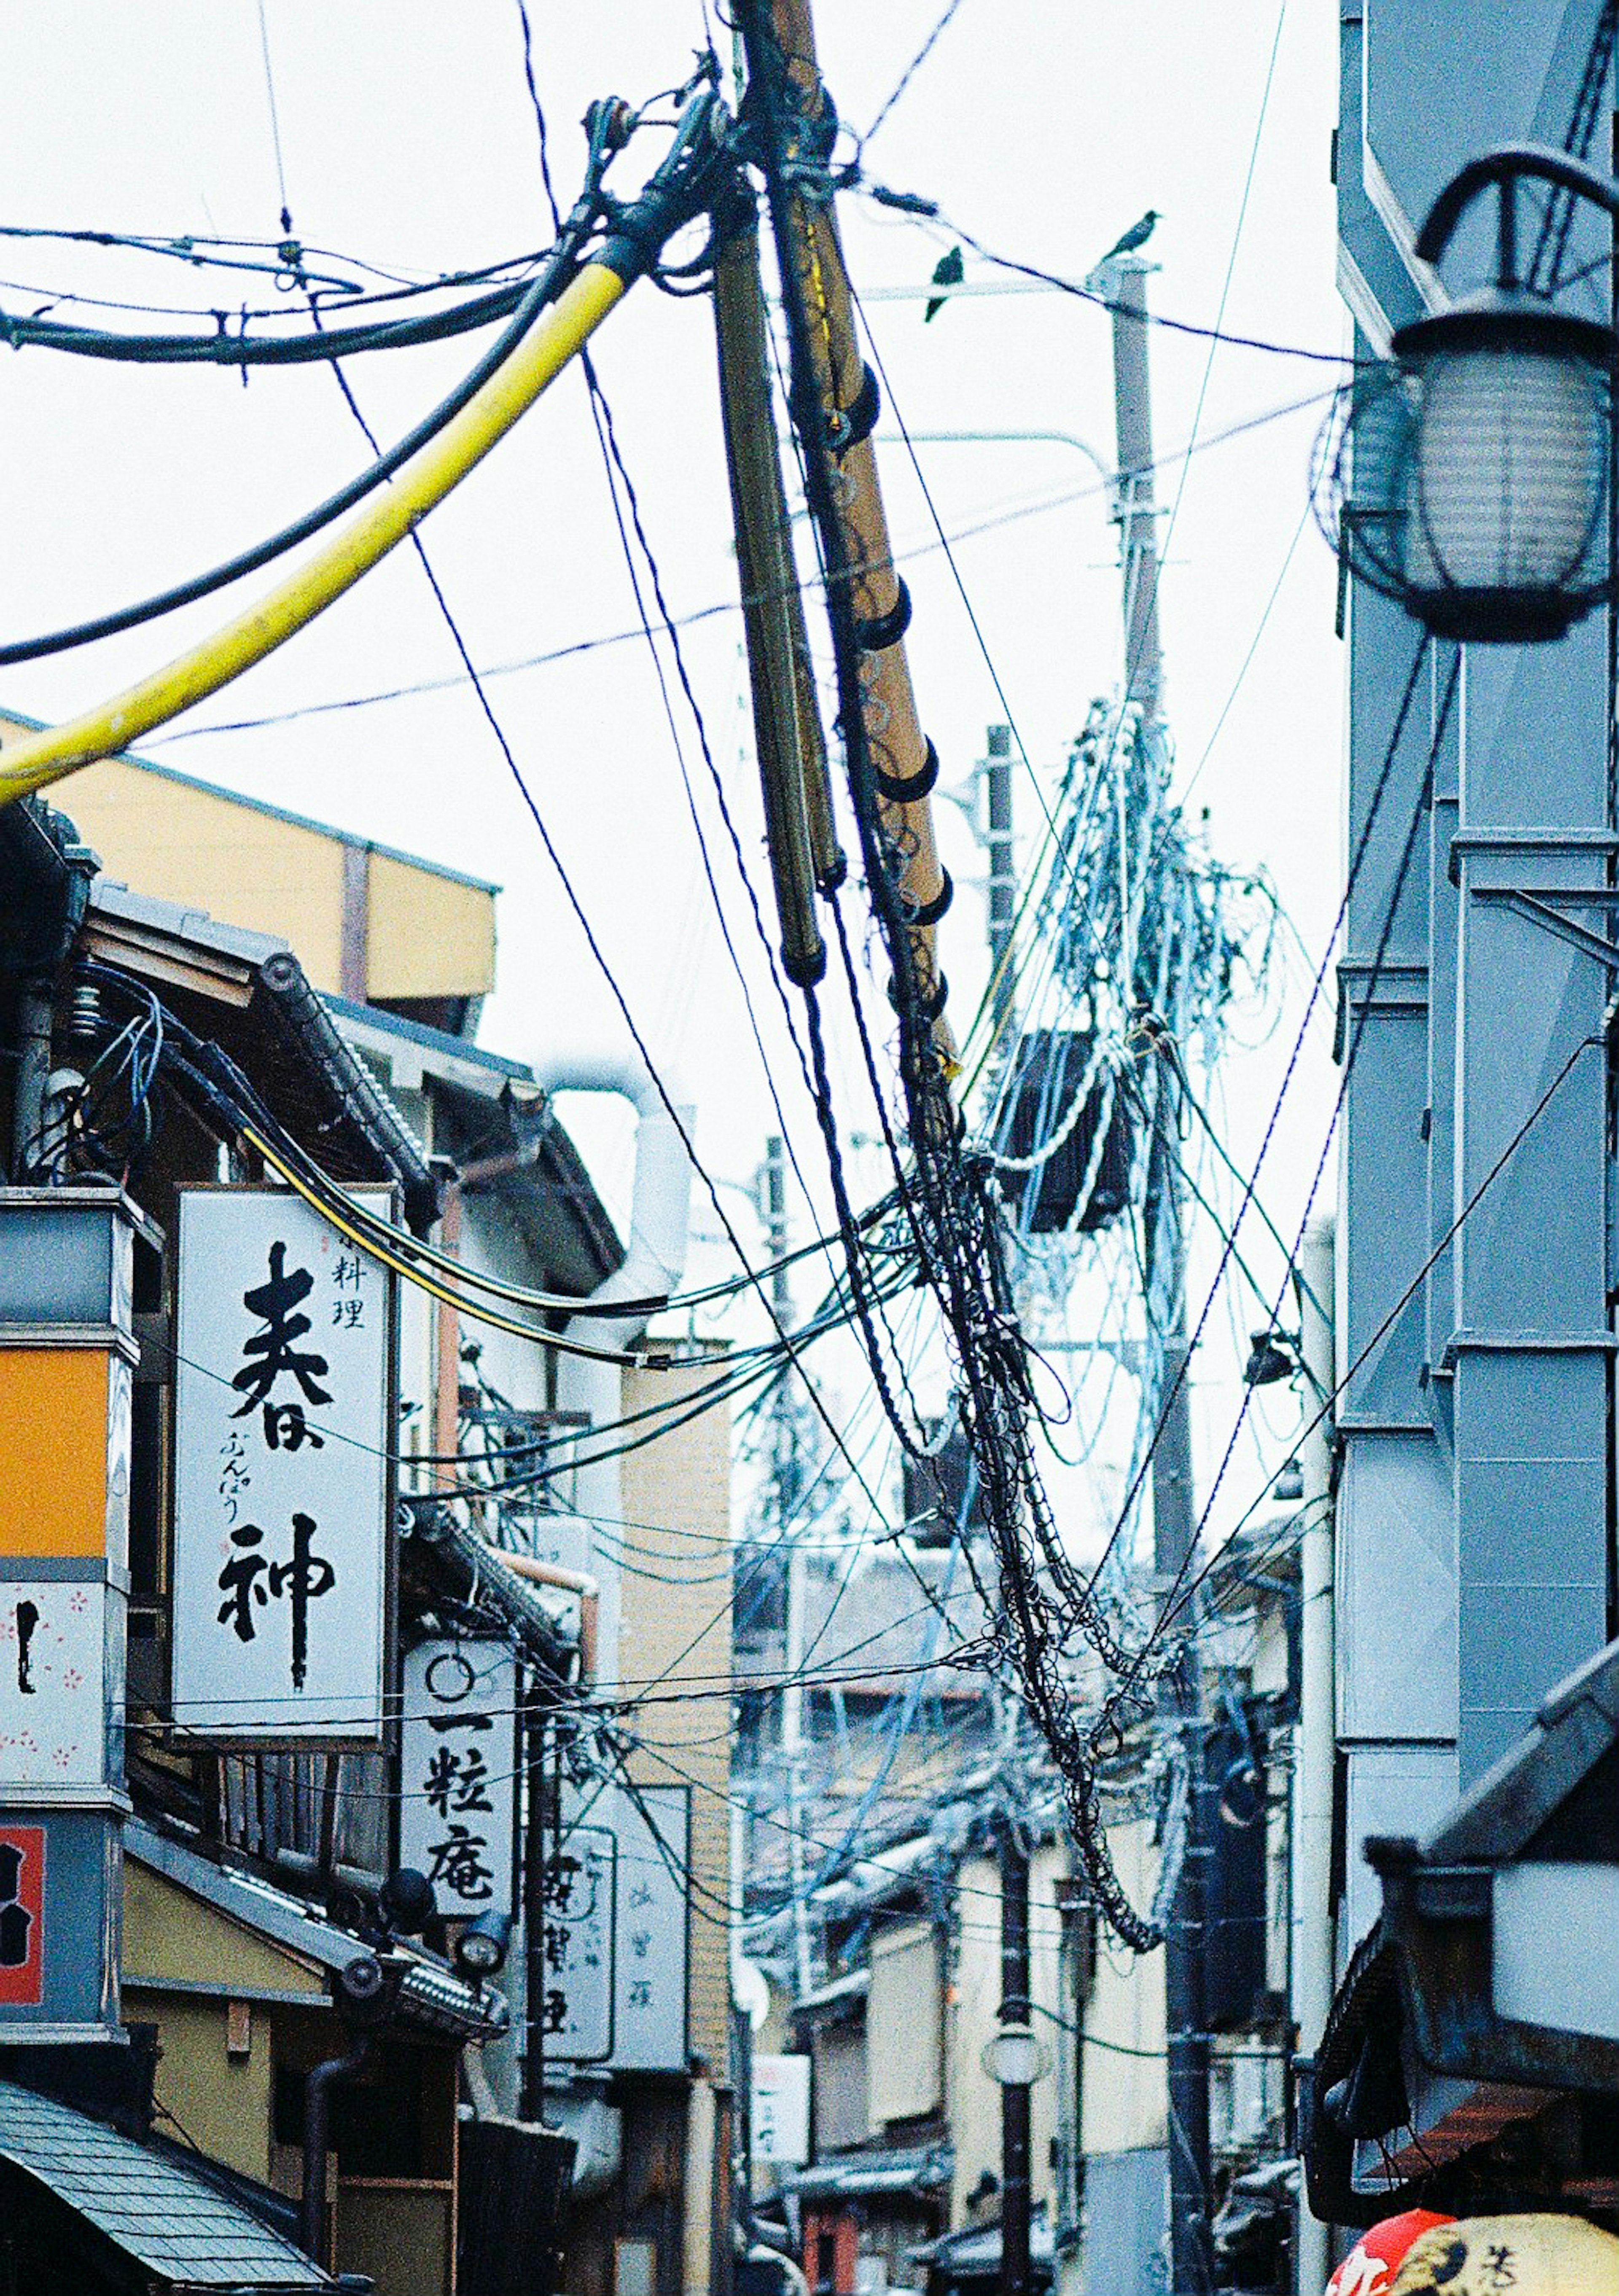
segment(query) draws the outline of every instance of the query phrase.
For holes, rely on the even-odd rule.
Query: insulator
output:
[[[66,1020],[66,1036],[76,1044],[93,1043],[102,1031],[102,1004],[100,988],[94,980],[79,976],[72,981]]]

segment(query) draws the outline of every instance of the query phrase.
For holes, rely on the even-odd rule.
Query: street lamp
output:
[[[1613,385],[1619,340],[1611,326],[1558,309],[1546,293],[1519,277],[1518,186],[1532,179],[1619,217],[1619,184],[1566,154],[1526,145],[1505,147],[1468,164],[1437,198],[1415,243],[1418,258],[1436,266],[1468,209],[1492,189],[1497,199],[1495,278],[1492,285],[1394,333],[1389,359],[1355,381],[1325,475],[1324,501],[1337,546],[1353,574],[1401,603],[1436,636],[1474,644],[1555,640],[1614,588],[1609,512],[1614,448]]]

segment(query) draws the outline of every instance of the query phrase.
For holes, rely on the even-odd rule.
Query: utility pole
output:
[[[536,1677],[531,1672],[526,1722],[526,1797],[523,1858],[525,2011],[525,2045],[522,2060],[520,2108],[523,2120],[543,2128],[544,2121],[544,2051],[546,1973],[544,1952],[547,1865],[544,1838],[547,1792],[546,1767],[548,1710]]]
[[[987,829],[985,842],[987,859],[988,936],[991,964],[991,999],[994,1043],[1005,1055],[1015,999],[1015,983],[1010,958],[1013,930],[1016,885],[1013,842],[1011,730],[1009,725],[993,724],[986,728],[985,782]]]
[[[788,1784],[789,1868],[794,1912],[795,1972],[799,1995],[811,1990],[813,1977],[803,1819],[804,1750],[804,1694],[802,1682],[805,1644],[804,1565],[796,1534],[788,1538],[785,1528],[796,1506],[798,1462],[787,1382],[783,1382],[774,1406],[773,1480],[778,1542],[785,1546],[784,1682],[781,1715],[781,1744]],[[785,1333],[794,1322],[790,1275],[783,1264],[788,1250],[784,1140],[773,1135],[767,1138],[765,1172],[766,1226],[773,1269],[773,1312],[778,1329]]]
[[[1159,1710],[1166,1734],[1177,1741],[1186,1775],[1186,1832],[1180,1875],[1168,1912],[1165,1969],[1169,2136],[1172,2296],[1206,2296],[1211,2285],[1208,2045],[1204,2015],[1204,1915],[1206,1807],[1202,1771],[1201,1682],[1193,1613],[1191,1640],[1180,1665],[1164,1677]],[[1124,709],[1140,709],[1140,741],[1149,750],[1162,739],[1162,676],[1157,598],[1160,569],[1157,537],[1144,260],[1127,258],[1104,266],[1112,316],[1124,637]],[[1174,1072],[1164,1062],[1157,1102],[1161,1136],[1159,1247],[1165,1261],[1172,1314],[1163,1357],[1164,1404],[1153,1454],[1154,1563],[1162,1600],[1185,1583],[1195,1540],[1182,1222]],[[1121,984],[1133,1004],[1134,981]]]
[[[1334,1530],[1330,1488],[1330,1415],[1325,1414],[1302,1441],[1300,1697],[1293,1790],[1294,1833],[1291,1978],[1292,2012],[1300,2058],[1312,2060],[1321,2044],[1334,1990],[1334,1943],[1330,1889],[1336,1749],[1334,1652]],[[1301,1358],[1307,1379],[1304,1406],[1314,1415],[1318,1398],[1335,1391],[1334,1236],[1331,1220],[1320,1220],[1306,1228],[1301,1253]],[[1324,2287],[1329,2267],[1329,2227],[1313,2216],[1301,2189],[1295,2243],[1295,2285],[1299,2296],[1314,2296]]]
[[[1031,2211],[1031,2088],[1027,2082],[1002,2081],[1002,2223],[998,2296],[1029,2296]],[[1029,1862],[1014,1813],[1009,1809],[1002,1816],[1000,1841],[1002,1999],[998,2014],[1002,2027],[1028,2028],[1032,2017],[1029,1931]]]

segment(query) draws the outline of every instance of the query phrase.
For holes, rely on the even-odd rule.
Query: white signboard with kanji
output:
[[[602,2064],[612,2055],[617,1847],[612,1833],[593,1824],[564,1824],[561,1840],[546,1865],[543,1951],[546,1987],[540,2005],[544,2051],[558,2061],[583,2064]]]
[[[750,2128],[751,2158],[756,2161],[797,2167],[807,2165],[810,2156],[810,2093],[811,2059],[805,2054],[755,2054],[751,2060]]]
[[[596,1781],[564,1794],[561,1855],[565,1859],[585,1827],[601,1830],[614,1843],[610,2046],[604,2061],[620,2070],[683,2071],[687,2070],[688,1875],[691,1790],[684,1786],[634,1786]],[[575,1965],[569,1961],[560,1973],[566,2008],[557,2012],[560,2020],[572,2020]]]
[[[109,1603],[123,1597],[112,1595],[104,1580],[20,1578],[0,1581],[0,1792],[20,1787],[99,1785],[107,1780],[108,1712],[115,1699],[121,1709],[121,1686],[113,1685],[109,1673]]]
[[[519,1684],[516,1653],[510,1644],[493,1638],[425,1640],[405,1653],[402,1669],[399,1864],[422,1872],[433,1887],[439,1914],[450,1918],[475,1918],[487,1911],[510,1911],[514,1904]]]
[[[381,1742],[389,1607],[393,1287],[388,1273],[298,1197],[278,1188],[183,1191],[178,1237],[172,1695],[177,1727],[241,1744]],[[374,1213],[389,1217],[388,1192],[355,1191]]]

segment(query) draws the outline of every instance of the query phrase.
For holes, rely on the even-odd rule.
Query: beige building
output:
[[[729,1922],[730,1423],[722,1406],[626,1452],[605,1485],[600,1471],[560,1472],[511,1499],[459,1501],[517,1570],[551,1555],[566,1583],[532,1587],[562,1632],[595,1650],[601,1693],[626,1708],[614,1724],[625,1748],[614,1807],[656,1806],[678,1857],[679,1935],[660,1932],[653,1981],[682,1996],[652,2054],[625,2045],[621,2013],[607,2058],[574,2064],[552,2044],[544,2050],[545,2118],[579,2145],[561,2284],[570,2296],[683,2296],[721,2280],[728,2264],[731,2113]],[[114,881],[240,931],[290,939],[330,1019],[440,1184],[442,1214],[430,1240],[488,1277],[586,1297],[623,1263],[624,1250],[535,1073],[475,1044],[479,1007],[494,983],[496,887],[143,761],[123,757],[75,779],[72,818]],[[595,1382],[569,1382],[568,1358],[470,1319],[406,1285],[400,1309],[400,1428],[403,1492],[422,1505],[467,1477],[446,1457],[590,1454],[584,1414],[605,1425],[679,1407],[718,1368],[715,1350],[647,1341],[638,1367]],[[262,2178],[276,2163],[232,2118],[236,2093],[268,2079],[268,2029],[296,2039],[309,1956],[258,1940],[237,1956],[235,1933],[174,1881],[131,1868],[131,1983],[155,2000],[163,1987],[175,2112],[236,2130],[221,2157]],[[510,2032],[490,2038],[470,2075],[481,2107],[519,2113],[531,2024],[521,1939],[501,1981],[512,2006]],[[164,1954],[167,1931],[192,1954],[210,1921],[213,1959],[242,1967],[242,1995],[182,2003]],[[231,2054],[230,2033],[258,2032],[258,2053]],[[357,2194],[335,2202],[355,2228],[366,2204]],[[578,1741],[585,1764],[609,1759],[587,1732]],[[619,1956],[633,1950],[620,1918]]]

